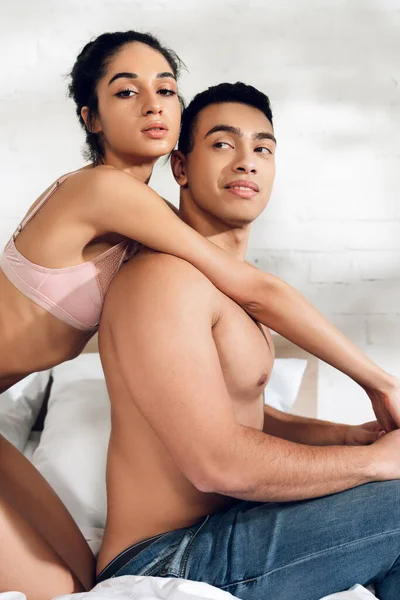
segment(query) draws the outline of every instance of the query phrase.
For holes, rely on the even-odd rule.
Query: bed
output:
[[[92,338],[82,355],[73,361],[65,363],[48,372],[33,375],[7,394],[11,402],[0,402],[0,431],[15,444],[44,476],[62,499],[83,533],[94,554],[98,553],[104,529],[106,510],[105,475],[106,456],[110,426],[109,402],[97,348],[97,338]],[[273,406],[299,415],[315,417],[317,413],[318,360],[278,336],[274,336],[277,360],[266,393],[266,401]],[[89,593],[63,596],[63,600],[112,600],[115,596],[120,600],[131,598],[147,600],[166,597],[170,600],[186,600],[197,598],[233,598],[230,594],[206,584],[182,580],[132,576],[114,579],[100,584]],[[328,597],[349,600],[373,598],[372,594],[359,586],[355,590]],[[11,595],[7,592],[0,595],[0,600],[25,600],[24,594]]]

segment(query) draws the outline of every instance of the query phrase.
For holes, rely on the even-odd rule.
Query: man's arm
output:
[[[360,425],[351,425],[326,421],[294,415],[280,411],[265,404],[264,409],[264,424],[263,429],[264,433],[290,441],[302,444],[320,446],[345,445],[364,445],[371,444],[377,440],[382,434],[382,429],[380,425],[377,421],[367,423]]]
[[[294,500],[319,496],[336,492],[378,479],[400,478],[400,431],[392,432],[371,447],[318,447],[301,445],[271,436],[237,422],[225,383],[212,333],[213,326],[218,320],[218,305],[213,287],[199,272],[186,262],[166,255],[139,256],[133,264],[128,264],[113,285],[107,297],[104,316],[106,327],[111,327],[112,344],[122,372],[121,387],[129,391],[132,400],[155,432],[174,462],[191,483],[200,490],[255,501]]]

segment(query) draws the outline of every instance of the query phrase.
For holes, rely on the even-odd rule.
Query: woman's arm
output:
[[[268,405],[264,405],[264,421],[263,432],[267,434],[301,444],[320,446],[341,445],[368,445],[373,443],[382,436],[382,429],[379,423],[375,421],[358,425],[351,425],[326,421],[294,415],[280,411]]]
[[[383,427],[388,431],[400,426],[400,386],[398,381],[376,365],[342,334],[297,291],[278,277],[261,271],[245,262],[241,262],[206,239],[182,221],[152,189],[125,172],[106,168],[86,172],[85,176],[90,178],[90,193],[95,200],[95,206],[89,207],[88,217],[97,230],[96,235],[113,231],[135,240],[157,251],[172,254],[190,262],[209,278],[215,286],[238,303],[254,318],[297,345],[346,374],[362,386],[370,397],[376,414]]]
[[[370,399],[377,419],[386,431],[400,428],[400,385],[398,380],[379,367],[351,342],[296,290],[281,280],[269,275],[268,280],[255,291],[252,303],[243,302],[243,307],[253,318],[265,324],[284,337],[349,376],[364,389]]]

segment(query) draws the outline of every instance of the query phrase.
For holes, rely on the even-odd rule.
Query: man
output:
[[[107,471],[108,515],[105,537],[99,560],[99,580],[128,574],[179,577],[208,582],[241,598],[315,600],[358,583],[375,583],[381,600],[398,598],[400,586],[400,481],[386,481],[400,478],[400,430],[384,435],[377,424],[353,427],[290,416],[263,405],[263,393],[272,369],[274,356],[271,335],[191,265],[179,259],[145,250],[128,264],[115,281],[106,301],[100,332],[100,349],[111,400],[112,424]],[[263,211],[269,199],[274,178],[276,146],[268,97],[241,83],[216,86],[197,96],[184,114],[179,149],[172,157],[173,172],[181,190],[180,214],[188,224],[226,250],[244,261],[251,223]]]

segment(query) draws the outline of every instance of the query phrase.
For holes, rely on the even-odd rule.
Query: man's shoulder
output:
[[[130,323],[147,322],[157,316],[158,322],[162,323],[165,317],[183,325],[182,316],[196,315],[196,318],[204,317],[212,323],[219,310],[219,291],[201,272],[188,262],[173,256],[145,251],[132,258],[116,276],[107,294],[102,315],[102,323],[112,321],[114,327],[118,323],[125,327],[127,316]]]
[[[201,271],[187,261],[172,255],[145,250],[132,258],[129,264],[130,269],[134,275],[142,277],[148,280],[147,275],[159,274],[163,278],[173,281],[175,280],[182,281],[182,277],[186,281],[197,282],[204,285],[213,285]]]
[[[208,296],[213,296],[218,293],[217,289],[203,273],[187,261],[171,255],[145,250],[132,258],[125,268],[125,276],[132,286],[132,292],[145,294],[163,292],[163,297],[174,293],[186,297],[195,294],[200,294]],[[176,301],[180,298],[176,297]]]

